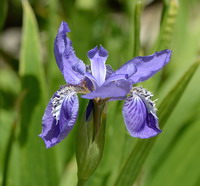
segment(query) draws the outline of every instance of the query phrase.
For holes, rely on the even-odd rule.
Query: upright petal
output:
[[[96,47],[88,52],[88,56],[91,62],[91,68],[92,74],[95,78],[97,81],[98,86],[100,86],[104,83],[106,76],[106,67],[105,63],[108,56],[108,53],[101,45],[99,50],[98,47]]]
[[[131,82],[130,82],[126,80],[122,79],[115,82],[105,82],[102,86],[97,88],[97,89],[92,92],[82,96],[84,98],[89,99],[93,99],[98,97],[102,99],[109,98],[118,98],[120,99],[128,94],[132,86]]]
[[[145,99],[144,95],[140,95],[139,92],[132,91],[130,96],[126,99],[123,109],[123,115],[126,127],[131,136],[141,138],[147,138],[152,137],[160,133],[161,131],[159,128],[158,123],[158,119],[155,113],[155,109],[153,109],[153,106],[151,100],[150,102],[146,101],[150,98]]]
[[[68,86],[64,86],[54,94],[49,103],[45,111],[44,115],[42,119],[42,132],[39,136],[43,139],[46,145],[46,148],[49,148],[55,145],[61,141],[66,137],[73,127],[75,123],[77,118],[79,105],[78,98],[74,89]]]
[[[54,52],[57,64],[62,73],[64,77],[66,82],[69,84],[75,85],[80,84],[81,81],[83,80],[85,72],[85,65],[81,60],[77,58],[73,48],[72,46],[72,42],[71,41],[66,35],[67,32],[70,32],[70,30],[67,24],[68,23],[62,22],[59,28],[57,35],[55,39],[54,46]]]
[[[92,74],[91,67],[91,65],[86,65],[86,71],[85,75],[86,79],[85,80],[87,84],[87,88],[91,91],[92,91],[98,87],[98,85],[96,79]],[[106,64],[106,80],[115,73],[114,72],[114,71],[111,66]]]
[[[172,52],[169,50],[162,50],[164,51],[157,52],[152,55],[142,57],[140,56],[133,59],[129,61],[117,70],[116,73],[122,73],[127,74],[127,70],[129,73],[129,79],[130,79],[135,83],[141,82],[146,80],[153,76],[156,73],[162,69],[170,60],[171,54]],[[135,68],[135,73],[134,71]]]

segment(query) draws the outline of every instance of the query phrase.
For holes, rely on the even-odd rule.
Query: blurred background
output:
[[[41,119],[48,101],[54,92],[59,89],[59,86],[65,84],[64,80],[56,64],[53,51],[53,42],[62,19],[67,22],[71,30],[69,36],[78,57],[88,64],[87,51],[97,45],[102,44],[109,52],[108,62],[115,70],[124,63],[137,55],[148,55],[160,50],[168,48],[173,51],[171,61],[162,72],[160,72],[152,78],[141,85],[154,93],[154,99],[158,98],[157,105],[171,103],[169,94],[172,89],[171,100],[174,99],[168,110],[163,107],[158,112],[159,116],[166,111],[165,126],[162,133],[157,136],[154,146],[150,149],[142,162],[135,181],[123,185],[156,186],[194,186],[200,185],[200,85],[200,70],[196,64],[193,70],[189,70],[200,54],[200,0],[146,0],[142,1],[134,0],[33,0],[26,1],[14,0],[0,0],[0,6],[0,185],[5,186],[74,186],[77,182],[77,170],[75,157],[77,124],[67,138],[51,149],[46,149],[42,140],[38,136],[41,131]],[[129,136],[125,128],[121,112],[123,104],[122,102],[110,102],[108,108],[105,151],[101,164],[95,173],[88,182],[88,186],[98,185],[103,186],[109,186],[116,185],[116,180],[120,177],[123,164],[127,162],[138,140]],[[84,111],[87,100],[80,99],[80,105],[78,124]],[[131,177],[133,172],[129,172],[126,176]],[[183,78],[190,76],[188,82]]]

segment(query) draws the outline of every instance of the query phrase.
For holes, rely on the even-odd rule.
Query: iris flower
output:
[[[110,66],[105,64],[108,56],[108,52],[102,46],[91,49],[88,53],[88,57],[92,65],[86,65],[77,57],[73,48],[71,40],[67,37],[66,33],[71,31],[70,30],[67,23],[62,22],[59,28],[54,45],[54,51],[57,64],[67,84],[61,87],[53,96],[47,106],[42,119],[42,132],[39,136],[44,140],[47,148],[54,146],[65,138],[72,129],[77,119],[79,107],[79,102],[77,94],[82,94],[82,98],[93,100],[93,102],[101,104],[107,101],[121,100],[125,100],[125,101],[122,111],[126,127],[131,136],[141,138],[147,138],[152,137],[160,133],[161,131],[158,124],[158,119],[156,115],[156,109],[154,101],[151,100],[153,94],[141,87],[133,87],[134,84],[147,80],[164,67],[170,60],[171,54],[170,49],[157,52],[152,55],[142,57],[140,56],[132,59],[115,71]]]

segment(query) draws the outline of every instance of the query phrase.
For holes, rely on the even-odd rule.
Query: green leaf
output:
[[[117,181],[116,179],[115,185],[118,186],[124,185],[129,186],[133,185],[133,184],[137,178],[142,166],[146,159],[152,147],[155,142],[157,137],[155,137],[150,139],[144,140],[140,139],[128,157],[121,171],[118,176]],[[173,112],[174,109],[184,92],[186,88],[198,67],[200,63],[200,61],[197,61],[188,69],[172,89],[165,98],[164,100],[159,107],[158,106],[160,112],[158,113],[159,115],[161,129],[165,124],[167,120]]]
[[[50,94],[52,94],[59,88],[60,84],[64,83],[64,79],[62,75],[61,74],[56,62],[54,55],[54,40],[56,36],[59,26],[60,22],[61,22],[59,18],[58,17],[58,12],[59,12],[58,8],[59,6],[59,2],[54,0],[49,0],[49,12],[47,21],[47,25],[48,39],[46,45],[47,43],[48,55],[46,61],[46,69],[49,82],[49,89]]]
[[[1,30],[4,24],[6,18],[8,6],[8,0],[1,0],[0,3],[0,30]]]
[[[21,112],[20,133],[19,137],[20,159],[21,164],[19,168],[20,176],[20,186],[29,185],[36,185],[51,186],[58,185],[58,179],[56,163],[55,158],[54,149],[46,150],[42,139],[37,136],[41,131],[41,122],[45,107],[47,103],[47,89],[45,84],[44,71],[42,63],[40,43],[39,33],[37,23],[35,18],[34,13],[27,0],[22,1],[23,9],[23,29],[21,50],[20,63],[20,73],[22,84],[22,91],[25,91],[26,93],[25,97],[22,103]]]
[[[162,20],[160,33],[158,38],[156,50],[161,50],[169,48],[171,43],[174,32],[174,27],[176,23],[176,19],[178,14],[179,8],[178,0],[170,0],[165,6],[164,4],[163,13],[163,18]]]
[[[194,112],[190,113],[190,116],[185,119],[181,121],[181,125],[176,129],[172,128],[168,131],[168,135],[162,136],[164,139],[158,141],[165,146],[163,152],[160,148],[161,153],[157,151],[158,157],[155,151],[151,153],[151,157],[147,161],[154,166],[149,166],[148,175],[146,175],[146,182],[148,186],[165,185],[180,185],[184,186],[191,185],[195,185],[194,183],[198,178],[200,174],[199,159],[199,153],[200,149],[198,148],[200,141],[198,137],[199,133],[200,127],[199,113],[200,109],[195,110],[197,107],[194,106]],[[175,120],[172,117],[172,121],[176,128],[178,124],[177,120],[180,121],[180,117],[178,115]],[[156,144],[156,148],[159,148],[160,145]],[[167,147],[164,141],[167,141]],[[152,157],[156,159],[152,161]],[[169,176],[171,180],[167,180]],[[168,171],[167,177],[165,176]],[[179,110],[181,109],[179,104]],[[172,134],[174,131],[174,135]]]
[[[27,92],[26,95],[25,101],[22,107],[22,112],[24,112],[22,115],[20,140],[21,144],[26,143],[26,138],[28,134],[28,126],[27,124],[31,119],[32,114],[34,114],[34,110],[37,105],[40,105],[44,107],[47,102],[47,89],[45,83],[44,72],[42,63],[41,52],[39,37],[39,33],[36,20],[33,12],[30,6],[26,0],[21,2],[23,2],[24,17],[23,15],[23,32],[21,49],[20,62],[20,73],[22,84],[22,90]]]
[[[142,0],[138,0],[135,5],[134,16],[134,55],[133,55],[134,57],[139,56],[140,48],[140,29],[141,15],[143,7],[143,5]]]
[[[172,113],[174,109],[176,104],[177,104],[181,97],[181,96],[186,88],[190,81],[197,69],[200,64],[200,60],[197,60],[185,73],[180,79],[170,92],[168,94],[165,99],[164,99],[159,107],[159,119],[161,128],[162,128],[168,119],[170,114]]]

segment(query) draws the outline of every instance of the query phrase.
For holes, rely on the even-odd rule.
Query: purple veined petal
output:
[[[146,101],[144,102],[142,98],[138,95],[133,93],[133,94],[126,99],[123,109],[123,115],[126,127],[131,136],[141,138],[149,138],[155,136],[161,132],[158,125],[158,119],[154,111],[148,109],[147,104],[151,104]]]
[[[49,103],[46,109],[42,119],[42,133],[39,135],[44,141],[47,149],[54,146],[65,138],[69,133],[72,129],[76,121],[78,115],[78,111],[79,105],[78,97],[75,91],[68,86],[64,86],[54,94]]]
[[[106,67],[105,63],[108,56],[108,53],[101,45],[99,50],[98,47],[96,47],[92,49],[88,52],[88,56],[91,62],[91,67],[92,75],[94,76],[97,81],[98,86],[100,86],[104,83],[106,76]]]
[[[132,85],[130,81],[121,79],[115,82],[105,82],[102,86],[97,88],[97,89],[92,92],[85,95],[82,95],[83,98],[89,99],[93,99],[98,97],[102,99],[109,98],[120,98],[126,96],[129,92],[132,87]]]
[[[163,50],[159,52],[156,52],[152,55],[141,57],[141,56],[134,58],[133,59],[129,61],[116,71],[118,73],[122,73],[124,70],[124,73],[126,72],[125,67],[128,66],[127,69],[130,65],[134,65],[135,66],[137,71],[130,76],[129,78],[135,83],[141,82],[146,80],[153,76],[153,75],[162,69],[170,60],[171,55],[172,51],[168,50]]]
[[[83,80],[86,69],[85,68],[85,64],[79,59],[77,57],[72,46],[72,42],[71,41],[66,35],[67,32],[70,32],[70,30],[67,24],[68,23],[62,22],[60,26],[56,37],[54,43],[54,52],[57,64],[64,77],[66,82],[69,84],[75,85],[80,84],[81,81]]]

